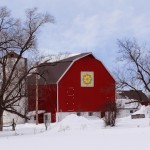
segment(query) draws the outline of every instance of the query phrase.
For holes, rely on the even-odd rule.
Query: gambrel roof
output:
[[[43,84],[44,80],[45,80],[47,84],[56,84],[61,78],[70,67],[73,63],[74,62],[77,60],[89,55],[92,55],[93,57],[92,53],[84,53],[80,54],[70,57],[64,59],[59,61],[48,63],[43,63],[39,65],[38,69],[38,73],[42,75],[44,77],[39,80],[39,84]],[[34,81],[35,83],[34,78],[35,78],[33,74],[32,77],[30,75],[30,81],[28,81],[32,84]]]

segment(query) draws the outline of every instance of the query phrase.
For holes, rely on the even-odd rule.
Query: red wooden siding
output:
[[[57,106],[57,85],[55,84],[51,85],[39,85],[39,108],[37,109],[41,110],[45,110],[47,112],[51,112],[52,119],[52,123],[53,121],[54,123],[56,118],[55,118]],[[35,109],[35,86],[33,85],[29,85],[28,90],[29,88],[29,96],[28,101],[29,99],[29,105],[28,107],[29,111],[34,111]]]
[[[58,103],[59,111],[66,112],[71,111],[77,112],[84,111],[82,112],[91,111],[100,111],[108,100],[112,100],[115,101],[115,82],[111,75],[108,72],[101,62],[96,59],[91,55],[89,55],[75,62],[63,77],[60,81],[58,85],[58,97],[59,105]],[[81,83],[80,76],[81,71],[93,71],[94,73],[94,87],[81,87]]]
[[[39,110],[44,110],[47,112],[51,112],[52,118],[52,122],[55,122],[56,116],[56,112],[93,112],[102,111],[106,103],[111,100],[115,102],[115,81],[107,70],[100,61],[94,58],[92,54],[85,54],[83,58],[77,57],[75,58],[80,58],[74,62],[71,58],[63,61],[57,62],[54,65],[50,63],[51,64],[46,64],[46,68],[41,68],[41,71],[46,69],[46,70],[50,72],[50,73],[45,76],[48,81],[46,86],[44,82],[38,82],[40,83],[39,88]],[[81,87],[81,71],[85,71],[93,72],[94,74],[94,87]],[[29,94],[29,111],[31,111],[35,110],[35,83],[29,82],[28,88]],[[55,82],[59,79],[60,71],[65,71],[64,68],[66,69],[71,63],[72,62],[73,63],[71,66],[57,83]],[[51,74],[55,77],[53,79],[52,81]],[[56,77],[57,75],[58,79],[56,80],[55,76]],[[31,76],[31,81],[33,80]],[[62,70],[62,66],[64,67]],[[51,84],[54,83],[56,84]]]

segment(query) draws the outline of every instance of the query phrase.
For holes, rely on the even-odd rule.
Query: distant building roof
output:
[[[0,59],[5,58],[18,58],[20,55],[14,51],[6,51],[8,52],[4,53],[4,56],[0,56],[2,57]],[[26,59],[27,61],[27,58],[21,56],[20,58]]]
[[[38,72],[42,75],[43,75],[44,78],[41,78],[39,81],[39,85],[40,83],[42,84],[44,79],[45,79],[47,83],[52,84],[56,84],[61,77],[67,70],[75,60],[79,59],[86,56],[91,55],[93,56],[92,53],[83,53],[78,55],[77,55],[63,59],[55,62],[47,63],[41,63],[38,68]],[[29,81],[31,84],[35,82],[34,79],[35,78],[33,74],[31,78],[31,76],[29,77]]]
[[[144,93],[140,90],[136,91],[132,90],[125,90],[123,91],[119,91],[117,95],[117,98],[120,99],[129,99],[136,100],[140,102],[145,102],[149,101],[147,96],[144,94],[146,93]]]
[[[5,56],[5,57],[10,58],[18,58],[19,55],[13,51],[8,52]]]

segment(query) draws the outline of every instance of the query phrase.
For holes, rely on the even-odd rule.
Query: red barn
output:
[[[115,81],[112,76],[105,67],[102,62],[97,59],[90,53],[83,53],[78,55],[61,60],[56,62],[50,63],[46,63],[40,64],[37,70],[42,77],[38,79],[39,99],[39,110],[43,110],[51,113],[51,121],[54,122],[60,120],[70,113],[76,113],[79,115],[97,115],[101,113],[107,101],[111,100],[115,102]],[[35,111],[35,87],[36,89],[35,82],[35,75],[31,75],[33,76],[29,76],[28,83],[28,87],[29,95],[28,99],[29,103],[29,111]],[[39,121],[42,122],[42,120]]]

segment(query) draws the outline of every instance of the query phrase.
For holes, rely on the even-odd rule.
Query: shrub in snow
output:
[[[105,106],[103,110],[105,113],[105,115],[103,119],[105,123],[106,126],[115,126],[116,120],[116,116],[118,109],[117,111],[116,103],[112,101],[108,101]]]

